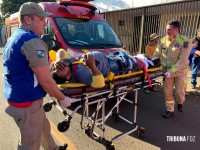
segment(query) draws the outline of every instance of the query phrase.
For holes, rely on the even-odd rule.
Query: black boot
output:
[[[169,118],[174,116],[174,112],[167,111],[162,114],[163,118]]]
[[[178,111],[181,112],[183,111],[183,104],[178,104],[177,107]]]
[[[68,145],[67,144],[63,144],[65,145],[59,146],[59,150],[67,150]]]

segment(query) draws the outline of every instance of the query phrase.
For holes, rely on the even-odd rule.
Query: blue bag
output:
[[[126,53],[121,51],[118,51],[113,54],[111,54],[107,56],[109,63],[110,67],[110,71],[114,73],[116,74],[114,75],[118,75],[120,71],[127,71],[129,67],[130,63],[129,61],[129,57]]]

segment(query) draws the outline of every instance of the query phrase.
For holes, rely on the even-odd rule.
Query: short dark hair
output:
[[[60,77],[57,76],[56,72],[52,72],[54,73],[51,73],[52,77],[55,81],[57,84],[62,84],[66,82],[66,79],[64,79]]]
[[[172,20],[168,21],[167,25],[172,25],[174,27],[179,29],[177,30],[180,30],[180,26],[181,26],[179,21],[177,20]]]
[[[52,77],[55,81],[57,84],[62,84],[66,82],[67,80],[57,76],[56,72],[53,71],[55,66],[55,62],[53,62],[52,64],[51,62],[50,68],[50,72]],[[63,59],[65,60],[62,60],[62,62],[69,62],[70,64],[70,66],[69,66],[72,71],[72,65],[70,61],[66,59],[67,60]]]
[[[22,15],[18,17],[20,18],[19,19],[20,23],[22,23],[26,20],[25,19],[24,20],[25,16],[29,16],[32,20],[34,19],[33,15]]]

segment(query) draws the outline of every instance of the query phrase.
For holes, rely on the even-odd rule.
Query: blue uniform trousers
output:
[[[196,80],[198,71],[200,67],[200,57],[193,57],[192,62],[192,73],[191,80],[191,84],[196,85],[197,84]]]

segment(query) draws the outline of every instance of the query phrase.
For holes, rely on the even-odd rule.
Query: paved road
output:
[[[162,111],[165,109],[163,92],[162,88],[158,88],[160,92],[152,92],[151,94],[147,94],[141,91],[139,93],[138,101],[137,122],[139,126],[143,126],[145,129],[145,135],[144,139],[138,138],[136,132],[126,136],[122,139],[118,140],[114,143],[116,150],[156,150],[160,149],[165,150],[199,150],[200,144],[200,103],[199,96],[192,95],[192,96],[188,94],[186,97],[186,101],[184,107],[184,111],[181,113],[176,110],[174,118],[168,119],[163,119],[161,116]],[[52,124],[52,132],[58,144],[68,141],[70,146],[69,149],[72,150],[104,150],[105,148],[103,145],[89,138],[80,127],[81,111],[79,111],[73,118],[71,122],[69,130],[63,134],[57,131],[55,127],[64,117],[55,106],[47,115]],[[0,87],[2,92],[0,94],[1,101],[0,110],[0,117],[1,115],[0,124],[0,150],[14,150],[16,146],[18,135],[18,131],[12,119],[4,113],[4,108],[6,107],[6,103],[3,97],[3,78],[1,75],[0,80]],[[132,125],[130,125],[121,120],[116,123],[112,118],[107,121],[107,123],[105,135],[108,139],[113,136],[120,133],[124,133],[129,130],[132,129]],[[120,106],[120,114],[131,120],[133,119],[134,110],[132,105],[131,105],[126,102],[122,102]],[[106,103],[107,108],[111,107],[115,101],[113,100]],[[70,112],[79,104],[74,104],[69,108],[68,112]],[[178,142],[177,140],[181,138],[186,138],[186,142]],[[1,53],[2,51],[0,48],[0,63],[2,64],[2,57]],[[133,99],[133,92],[127,96]],[[0,69],[0,73],[3,74],[2,66],[1,64]],[[46,102],[50,100],[48,96],[45,100]],[[91,109],[95,108],[93,105]]]

